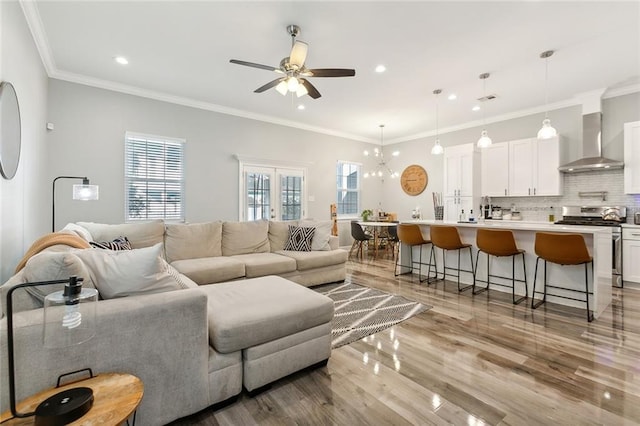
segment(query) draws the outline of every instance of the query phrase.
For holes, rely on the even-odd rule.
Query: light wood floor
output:
[[[569,425],[631,425],[640,423],[640,289],[614,289],[614,302],[598,320],[587,324],[585,311],[548,304],[532,311],[528,304],[511,305],[510,294],[493,291],[474,296],[468,291],[458,294],[455,283],[420,284],[415,274],[394,278],[391,260],[353,259],[347,263],[347,280],[401,295],[433,306],[433,308],[385,331],[333,351],[327,367],[296,374],[275,383],[272,388],[253,398],[243,395],[233,404],[215,411],[210,409],[178,421],[173,425],[314,425],[319,424],[360,425],[450,424],[461,425],[527,425],[546,424]]]

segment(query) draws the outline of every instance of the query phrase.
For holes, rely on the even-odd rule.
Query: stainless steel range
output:
[[[612,271],[613,277],[620,286],[622,282],[622,233],[621,224],[626,222],[627,209],[623,206],[564,206],[562,209],[562,219],[556,222],[556,224],[589,226],[607,226],[612,227]]]

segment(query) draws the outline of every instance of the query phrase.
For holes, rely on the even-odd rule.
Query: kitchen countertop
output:
[[[408,220],[400,223],[413,223],[427,225],[447,225],[461,227],[491,227],[518,230],[537,231],[560,232],[589,234],[610,233],[612,228],[604,226],[587,226],[565,225],[558,225],[548,222],[501,220],[486,220],[483,222],[463,222],[447,221],[425,220]]]
[[[640,229],[640,225],[636,225],[632,223],[623,223],[622,226],[624,228]]]

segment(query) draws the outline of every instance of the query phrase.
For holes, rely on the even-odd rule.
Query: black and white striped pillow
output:
[[[289,233],[287,241],[285,245],[284,250],[291,251],[311,251],[311,245],[315,229],[314,227],[301,227],[289,225]]]
[[[95,248],[105,249],[118,251],[121,250],[132,250],[131,242],[126,237],[120,236],[110,242],[99,242],[91,241],[90,245]]]

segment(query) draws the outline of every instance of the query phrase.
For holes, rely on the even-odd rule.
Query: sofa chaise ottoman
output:
[[[334,302],[329,298],[278,276],[267,276],[248,280],[198,287],[207,295],[210,344],[218,354],[228,358],[241,351],[242,363],[242,383],[247,391],[254,391],[276,380],[307,367],[326,362],[331,355],[331,323],[334,313]]]

